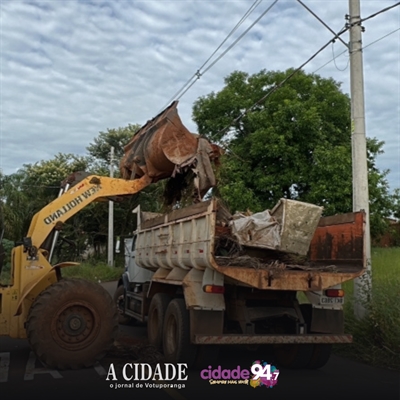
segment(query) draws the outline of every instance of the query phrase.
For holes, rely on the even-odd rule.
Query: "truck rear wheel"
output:
[[[27,334],[28,340],[38,359],[50,367],[60,369],[77,369],[92,366],[104,356],[115,340],[118,332],[118,320],[117,311],[113,299],[103,287],[95,283],[79,279],[64,279],[50,286],[39,295],[31,307],[27,320]]]
[[[329,360],[331,354],[332,346],[331,344],[313,344],[313,352],[310,360],[306,367],[306,368],[311,369],[318,369],[323,367]],[[308,333],[314,333],[311,331],[312,313],[312,304],[301,304],[300,307],[304,318],[307,325],[307,329]]]
[[[153,297],[150,303],[148,315],[147,330],[148,340],[150,344],[155,346],[158,350],[162,350],[163,344],[163,330],[164,320],[166,313],[167,307],[171,300],[171,298],[168,294],[164,293],[156,293]]]
[[[193,366],[196,358],[197,346],[191,343],[190,338],[190,322],[189,313],[183,299],[173,299],[169,304],[167,308],[164,322],[163,335],[163,350],[166,362],[175,363],[186,363],[189,367]]]
[[[312,347],[314,347],[312,356],[310,361],[307,365],[308,370],[309,369],[318,369],[323,367],[329,361],[331,353],[332,348],[332,344],[316,344]]]
[[[313,354],[314,345],[310,344],[286,344],[284,345],[279,345],[275,346],[274,352],[277,365],[277,368],[281,367],[291,369],[297,369],[306,368],[309,364]]]

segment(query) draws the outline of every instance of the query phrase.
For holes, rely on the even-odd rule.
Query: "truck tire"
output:
[[[314,344],[313,347],[314,347],[312,356],[310,361],[307,365],[306,368],[311,369],[317,369],[321,368],[326,365],[330,358],[332,348],[332,344]]]
[[[329,361],[331,353],[332,348],[332,344],[313,344],[313,352],[311,358],[309,362],[306,366],[307,369],[318,369],[323,367]],[[304,318],[307,325],[308,333],[312,333],[311,328],[310,330],[312,319],[312,304],[301,304],[300,307]]]
[[[309,364],[313,354],[314,346],[311,344],[286,344],[275,346],[274,352],[275,358],[277,365],[275,366],[279,369],[281,367],[289,369],[299,369],[306,368]]]
[[[197,346],[191,343],[190,338],[190,322],[189,313],[186,307],[184,299],[173,299],[169,304],[167,308],[164,322],[163,337],[163,351],[166,362],[175,363],[186,363],[190,369],[196,360]]]
[[[132,318],[128,316],[124,315],[125,291],[124,287],[125,286],[122,285],[118,286],[114,294],[113,298],[117,308],[118,314],[118,323],[121,325],[128,325],[132,320]]]
[[[76,369],[92,366],[106,354],[116,338],[118,331],[118,316],[114,301],[107,291],[99,284],[79,279],[64,279],[48,287],[35,300],[29,312],[27,320],[27,334],[28,340],[33,350],[40,361],[50,367],[62,370],[67,369]]]
[[[171,300],[171,298],[168,294],[164,293],[156,293],[153,297],[150,303],[148,315],[147,326],[147,330],[148,340],[149,344],[154,345],[158,350],[162,351],[163,343],[163,328],[167,307]]]

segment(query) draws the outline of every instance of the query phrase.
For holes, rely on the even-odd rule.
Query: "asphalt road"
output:
[[[117,399],[170,399],[180,400],[230,398],[268,399],[319,398],[325,400],[352,399],[356,398],[365,399],[400,400],[400,372],[371,367],[351,360],[333,356],[325,367],[317,371],[280,369],[277,385],[272,388],[262,387],[253,388],[244,384],[212,384],[206,379],[201,379],[199,370],[186,371],[187,381],[172,381],[176,388],[165,388],[145,387],[145,384],[155,385],[161,382],[144,381],[134,382],[124,380],[121,373],[123,365],[136,362],[151,363],[157,361],[157,355],[146,347],[146,326],[120,326],[120,343],[124,345],[117,351],[111,353],[94,368],[71,371],[57,371],[45,368],[35,358],[31,352],[27,341],[0,337],[0,398],[8,399],[16,395],[29,395],[43,399],[52,399],[86,395]],[[223,347],[217,365],[212,365],[213,370],[220,365],[222,369],[249,369],[253,361],[260,359],[270,362],[270,355],[242,350],[232,347]],[[103,284],[110,293],[114,291],[115,283]],[[114,366],[116,380],[111,379]],[[127,367],[128,377],[131,369]],[[142,389],[135,386],[142,384]],[[129,384],[133,387],[122,387]]]

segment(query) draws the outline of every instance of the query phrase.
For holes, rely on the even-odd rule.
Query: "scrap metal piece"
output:
[[[204,138],[192,133],[183,125],[177,111],[178,102],[174,101],[173,103],[153,119],[149,121],[136,133],[132,139],[124,148],[124,155],[120,163],[121,176],[125,179],[138,179],[145,175],[151,178],[153,183],[157,182],[162,179],[173,178],[178,174],[183,174],[193,170],[197,197],[200,201],[210,188],[216,185],[216,181],[211,162],[216,162],[222,153],[221,149]]]

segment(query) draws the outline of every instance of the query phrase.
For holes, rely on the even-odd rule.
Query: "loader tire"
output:
[[[132,320],[132,318],[128,316],[124,315],[125,294],[125,290],[123,285],[119,285],[121,286],[118,286],[114,294],[113,298],[117,308],[118,314],[118,323],[121,325],[128,325]]]
[[[169,304],[167,308],[164,322],[163,335],[163,351],[166,362],[175,363],[186,363],[189,368],[193,366],[196,360],[197,346],[191,343],[190,336],[190,323],[189,312],[186,308],[184,299],[173,299]]]
[[[167,307],[171,300],[171,298],[168,294],[164,293],[155,294],[150,303],[147,324],[147,328],[148,342],[162,352],[163,342],[163,328]]]
[[[118,314],[114,301],[107,291],[99,284],[79,279],[64,279],[50,286],[39,295],[34,302],[29,312],[27,320],[27,338],[38,359],[44,364],[50,367],[62,370],[67,369],[78,369],[92,366],[103,357],[113,344],[118,332]]]

